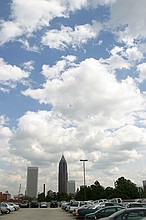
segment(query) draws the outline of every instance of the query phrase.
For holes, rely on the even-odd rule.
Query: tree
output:
[[[44,193],[40,193],[38,196],[38,200],[39,202],[44,201],[46,201],[45,196],[45,194]]]
[[[117,197],[121,197],[123,199],[134,199],[139,197],[139,196],[138,187],[137,189],[136,184],[132,183],[130,180],[126,180],[124,177],[120,177],[115,183],[115,190]]]

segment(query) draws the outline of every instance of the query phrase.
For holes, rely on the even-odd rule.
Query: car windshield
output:
[[[126,210],[124,209],[121,210],[116,212],[109,216],[112,218],[112,217],[116,217],[117,215],[121,214]]]
[[[79,203],[77,202],[73,202],[72,201],[71,206],[78,206]]]

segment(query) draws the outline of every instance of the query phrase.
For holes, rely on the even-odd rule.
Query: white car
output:
[[[18,204],[11,202],[7,203],[7,204],[14,207],[15,211],[19,209],[20,208]]]
[[[9,203],[2,202],[1,205],[2,207],[6,207],[8,211],[6,212],[9,213],[13,211],[15,211],[15,210],[14,206],[7,204]]]

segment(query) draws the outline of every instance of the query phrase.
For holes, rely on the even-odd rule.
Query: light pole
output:
[[[89,160],[85,159],[80,159],[81,162],[83,162],[83,175],[84,179],[83,177],[84,190],[84,200],[86,200],[86,188],[85,175],[85,162]]]

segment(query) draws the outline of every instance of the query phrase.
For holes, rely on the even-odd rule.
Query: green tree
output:
[[[104,198],[104,187],[100,185],[99,181],[96,180],[92,186],[91,184],[91,191],[92,199],[95,200],[99,199]]]
[[[117,197],[116,194],[115,189],[112,187],[107,187],[106,189],[105,187],[104,194],[104,198],[110,199],[116,197]]]
[[[40,193],[39,195],[38,193],[38,200],[39,202],[44,201],[46,201],[45,194],[44,193]]]
[[[124,177],[120,177],[115,183],[115,190],[117,197],[121,197],[123,199],[134,199],[139,197],[139,196],[138,187],[137,189],[136,184],[132,183],[130,180],[126,180]]]

